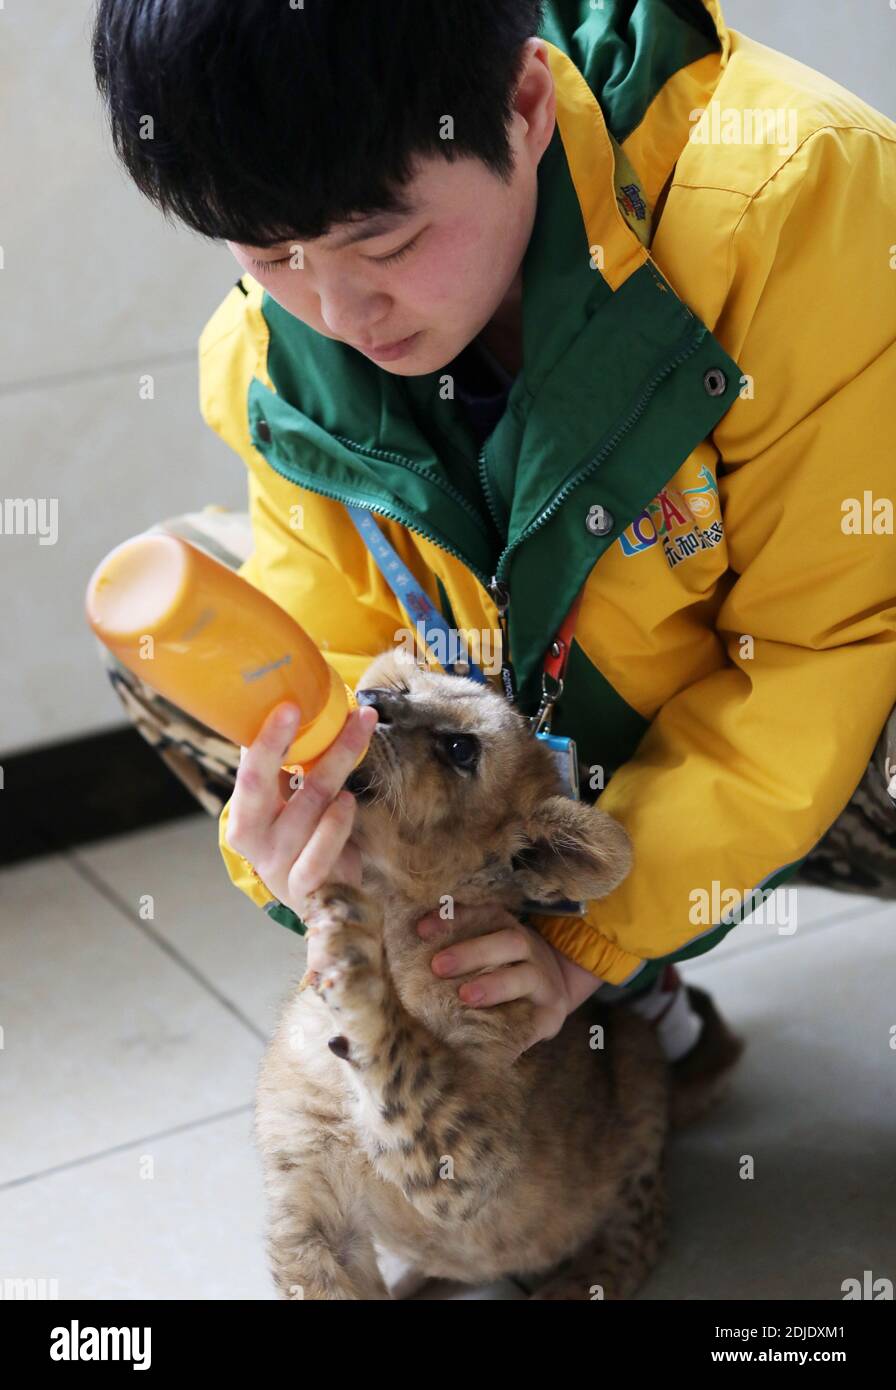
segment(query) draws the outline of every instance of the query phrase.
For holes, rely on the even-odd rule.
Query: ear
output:
[[[632,854],[629,837],[621,825],[595,806],[556,794],[543,801],[523,827],[523,842],[512,855],[514,878],[528,898],[545,902],[560,901],[567,898],[584,901],[606,896],[625,878],[631,868]]]

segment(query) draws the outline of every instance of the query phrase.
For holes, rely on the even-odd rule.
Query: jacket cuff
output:
[[[219,849],[232,882],[258,907],[280,925],[300,935],[306,935],[307,926],[298,915],[274,897],[249,861],[226,843],[226,834],[230,803],[229,799],[219,817],[218,843]]]
[[[292,909],[273,898],[266,905],[264,909],[265,913],[281,926],[283,926],[301,936],[305,935],[307,931],[306,925]]]
[[[612,985],[627,984],[645,965],[644,959],[624,950],[599,933],[582,917],[547,917],[531,914],[528,918],[529,922],[550,945],[580,966]]]

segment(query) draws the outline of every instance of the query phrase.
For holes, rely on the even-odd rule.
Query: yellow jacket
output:
[[[459,456],[471,447],[459,419],[428,429],[439,396],[430,378],[392,378],[346,346],[315,336],[244,275],[206,326],[199,345],[203,418],[246,460],[255,550],[241,572],[297,618],[350,685],[408,621],[360,539],[342,501],[364,504],[437,606],[447,601],[457,627],[493,631],[499,624],[489,582],[496,570],[510,588],[510,654],[528,713],[536,708],[542,657],[580,584],[586,582],[567,683],[552,730],[574,735],[605,810],[625,824],[635,847],[631,875],[583,917],[531,919],[556,948],[612,984],[626,983],[651,963],[707,951],[754,905],[749,894],[784,882],[840,813],[857,784],[896,696],[896,561],[892,535],[896,285],[896,126],[829,79],[725,27],[716,2],[652,6],[655,35],[607,34],[614,17],[582,2],[574,30],[550,4],[544,28],[558,99],[558,130],[540,168],[539,207],[524,276],[524,366],[502,420],[478,460],[481,494]],[[227,805],[220,819],[220,847],[231,878],[259,906],[295,926],[245,860],[226,844]],[[640,196],[657,212],[648,250],[630,215]],[[509,542],[496,561],[480,511],[487,501]],[[612,133],[639,179],[623,198]],[[613,524],[601,535],[587,521],[598,506]]]

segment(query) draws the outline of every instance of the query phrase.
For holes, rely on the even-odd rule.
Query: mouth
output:
[[[420,335],[419,331],[401,340],[377,346],[370,345],[357,347],[357,349],[374,360],[381,361],[388,361],[395,360],[406,355],[415,344]]]
[[[352,793],[360,804],[368,803],[374,799],[376,791],[370,770],[362,764],[350,773],[344,784],[344,789]]]

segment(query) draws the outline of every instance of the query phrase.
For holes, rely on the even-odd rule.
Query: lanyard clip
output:
[[[549,733],[553,708],[562,695],[564,687],[564,675],[570,652],[575,625],[584,590],[583,588],[576,597],[565,619],[552,643],[543,665],[541,702],[538,711],[530,720],[531,731],[536,736]]]
[[[542,692],[541,701],[537,713],[530,718],[530,730],[534,736],[544,733],[549,733],[554,706],[563,693],[564,683],[562,677],[556,677],[543,670],[542,679]]]

